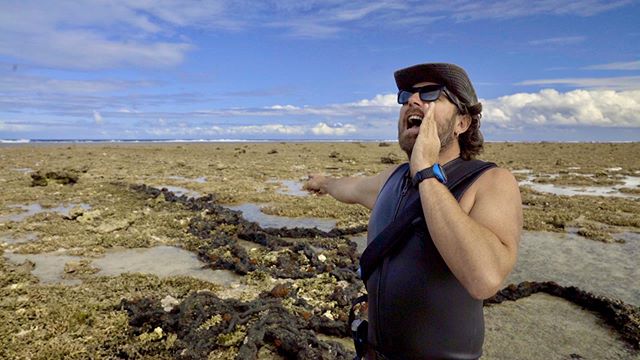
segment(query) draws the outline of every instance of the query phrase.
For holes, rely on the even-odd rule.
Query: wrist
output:
[[[424,161],[416,164],[412,164],[410,167],[411,174],[412,178],[417,173],[434,165],[432,163],[425,161]]]
[[[434,163],[433,165],[420,170],[412,177],[413,185],[415,186],[426,180],[430,179],[434,179],[439,182],[445,184],[447,183],[446,175],[443,168],[438,163]]]

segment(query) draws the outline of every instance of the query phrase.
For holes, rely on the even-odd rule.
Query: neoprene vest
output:
[[[368,295],[368,343],[391,359],[475,359],[481,357],[484,334],[483,301],[472,298],[452,273],[438,252],[429,234],[425,221],[421,219],[411,225],[415,228],[404,245],[389,255],[376,269],[366,283]],[[368,226],[368,242],[372,241],[387,225],[403,212],[404,207],[419,195],[417,187],[412,187],[409,175],[409,163],[400,166],[389,178],[378,195]],[[459,201],[467,187],[452,195]],[[464,160],[456,159],[444,167],[459,165]]]

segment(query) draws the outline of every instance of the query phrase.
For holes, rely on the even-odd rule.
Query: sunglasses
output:
[[[456,96],[451,93],[444,85],[439,85],[429,85],[418,88],[415,88],[410,91],[405,90],[401,90],[398,92],[397,101],[399,104],[404,105],[408,103],[410,98],[414,93],[418,93],[421,100],[425,102],[431,102],[436,101],[443,92],[448,99],[459,109],[461,113],[464,113],[464,110]]]

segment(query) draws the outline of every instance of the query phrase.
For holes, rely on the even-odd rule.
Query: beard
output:
[[[455,112],[442,127],[437,122],[438,135],[441,143],[440,152],[447,149],[454,143],[452,142],[457,139],[454,135],[454,128],[457,115]],[[417,137],[406,134],[404,130],[399,130],[398,139],[399,144],[401,148],[408,156],[410,158]]]

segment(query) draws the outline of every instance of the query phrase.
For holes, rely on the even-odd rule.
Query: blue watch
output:
[[[412,181],[414,186],[417,186],[421,182],[429,178],[435,177],[440,183],[445,184],[447,183],[447,179],[444,170],[440,164],[436,163],[432,166],[417,172],[414,177]]]

